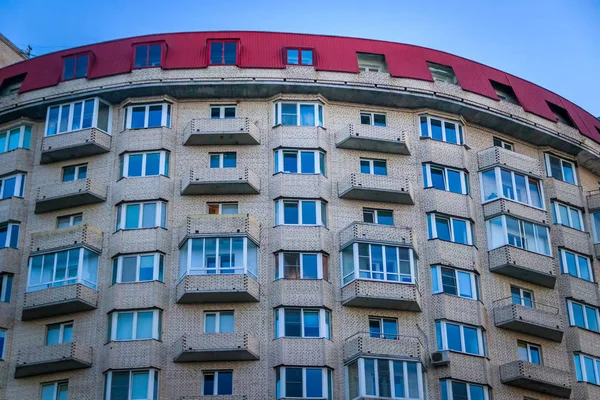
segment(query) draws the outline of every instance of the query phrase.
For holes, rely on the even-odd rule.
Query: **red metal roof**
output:
[[[207,41],[211,39],[240,39],[240,56],[237,65],[242,68],[284,68],[283,48],[288,46],[314,48],[317,70],[359,73],[356,52],[381,54],[385,56],[391,76],[432,81],[426,61],[452,66],[461,87],[465,90],[498,100],[490,79],[512,87],[524,110],[555,122],[557,118],[548,107],[547,101],[566,109],[577,127],[584,135],[600,143],[600,121],[583,109],[550,91],[522,79],[470,60],[440,51],[404,44],[355,38],[286,33],[228,31],[161,34],[115,40],[52,53],[8,66],[0,70],[0,84],[4,79],[28,73],[20,89],[21,93],[56,85],[61,81],[62,59],[65,55],[91,50],[95,56],[87,79],[92,79],[131,72],[133,44],[154,41],[164,41],[168,47],[166,58],[162,64],[162,69],[207,68]]]

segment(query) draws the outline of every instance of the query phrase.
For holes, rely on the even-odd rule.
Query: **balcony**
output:
[[[171,151],[175,148],[177,136],[175,129],[167,127],[154,127],[156,128],[131,129],[121,132],[115,136],[115,150],[116,154],[121,154],[124,152],[133,152],[154,151],[159,149],[163,149]]]
[[[87,247],[99,252],[103,249],[103,232],[98,228],[88,225],[79,225],[70,227],[35,233],[31,234],[31,252],[47,251],[69,247],[76,245]]]
[[[497,199],[483,204],[483,208],[484,218],[487,220],[503,214],[512,216],[518,218],[522,218],[542,224],[548,224],[549,222],[548,213],[544,210],[532,207],[506,199]]]
[[[20,378],[74,370],[92,367],[92,348],[78,343],[67,343],[65,344],[49,345],[29,347],[18,351],[14,378]]]
[[[198,119],[192,119],[184,131],[184,145],[256,145],[260,144],[260,132],[257,126],[247,118],[214,119],[208,118],[200,118]]]
[[[284,148],[293,148],[300,149],[304,148],[311,149],[319,149],[329,150],[329,135],[326,129],[322,127],[300,126],[287,126],[279,125],[272,128],[269,134],[269,141],[271,149]]]
[[[346,339],[343,346],[343,357],[344,363],[358,357],[390,357],[415,358],[420,360],[424,363],[426,351],[426,346],[423,340],[418,336],[395,335],[384,338],[378,337],[372,337],[369,332],[360,332]]]
[[[284,306],[307,307],[325,307],[329,309],[334,309],[335,301],[334,284],[323,279],[277,279],[272,284],[272,288],[270,292],[271,305],[274,307]]]
[[[104,300],[104,309],[109,310],[115,310],[119,309],[124,310],[145,309],[150,307],[162,309],[166,309],[169,303],[168,288],[165,283],[158,281],[147,281],[145,282],[138,282],[114,284],[106,288],[103,296]]]
[[[242,302],[258,302],[260,299],[260,289],[259,284],[256,280],[245,274],[208,274],[206,275],[184,275],[176,287],[176,293],[177,303],[183,304],[202,303],[219,303]]]
[[[405,227],[400,227],[374,224],[359,222],[354,222],[340,232],[340,250],[356,242],[366,242],[378,244],[398,245],[412,247],[416,244],[413,239],[413,233],[411,228]]]
[[[501,382],[505,384],[545,394],[562,398],[569,398],[571,393],[571,384],[568,371],[561,370],[542,365],[535,364],[518,360],[500,366],[500,374]]]
[[[596,189],[598,190],[590,191],[587,194],[587,205],[590,212],[599,211],[600,211],[600,189]]]
[[[345,199],[404,204],[414,204],[412,189],[408,179],[387,176],[356,173],[352,173],[342,181],[338,182],[338,196]]]
[[[522,333],[538,337],[561,343],[564,331],[561,317],[558,308],[540,303],[536,302],[533,303],[533,308],[523,306],[519,304],[512,304],[512,297],[495,301],[493,307],[495,326],[513,331]]]
[[[122,254],[152,252],[157,252],[167,253],[171,250],[172,233],[166,229],[159,227],[153,228],[119,230],[111,235],[110,240],[110,245],[109,250],[110,256],[114,256]]]
[[[573,399],[600,399],[600,386],[592,384],[585,382],[573,382],[572,385]]]
[[[583,193],[581,186],[575,185],[550,177],[543,180],[544,190],[549,199],[569,204],[583,209],[585,205]]]
[[[26,149],[20,148],[16,149],[8,152],[0,153],[0,176],[6,175],[14,171],[24,171],[29,172],[33,167],[33,151]]]
[[[557,278],[558,289],[562,296],[566,298],[571,298],[600,308],[600,295],[598,289],[598,283],[585,280],[568,274],[562,273]]]
[[[397,128],[358,124],[349,124],[342,129],[336,136],[336,147],[346,149],[387,153],[411,155],[406,141],[405,132]]]
[[[590,254],[592,250],[591,243],[591,237],[589,232],[585,232],[578,230],[559,224],[553,224],[551,231],[551,236],[552,244],[560,248],[564,248],[583,254]]]
[[[448,215],[452,215],[461,218],[474,220],[476,215],[475,203],[474,202],[470,195],[466,195],[430,188],[424,189],[422,200],[425,213],[435,212]]]
[[[333,341],[325,338],[302,338],[283,337],[273,340],[270,345],[271,365],[274,367],[284,365],[289,365],[307,367],[329,366],[333,368],[339,363],[337,351]]]
[[[156,368],[160,369],[165,367],[166,363],[166,348],[162,341],[151,339],[149,340],[121,341],[113,341],[105,344],[100,359],[102,364],[100,369],[104,371],[111,369],[115,370],[122,369]]]
[[[271,231],[269,244],[270,252],[274,252],[282,250],[289,251],[296,251],[315,252],[324,251],[330,254],[333,252],[333,234],[328,228],[321,226],[280,225],[274,227]]]
[[[486,357],[477,356],[451,351],[447,351],[449,359],[449,364],[445,367],[439,368],[441,375],[439,375],[457,380],[470,382],[481,385],[488,385],[491,383],[491,379],[490,375],[492,371],[489,359]]]
[[[183,176],[181,194],[184,195],[219,195],[242,194],[256,194],[260,193],[261,184],[259,176],[251,170],[241,167],[235,168],[195,168]]]
[[[424,251],[428,255],[429,261],[431,265],[437,264],[450,266],[471,271],[481,272],[481,263],[479,251],[475,246],[470,246],[438,239],[431,239],[426,242],[426,245]]]
[[[35,209],[36,214],[99,203],[106,201],[107,195],[107,188],[104,183],[87,178],[63,183],[49,185],[39,188],[38,187]]]
[[[40,162],[42,164],[73,159],[86,157],[109,152],[111,147],[111,136],[108,134],[96,128],[87,129],[44,137],[42,144],[42,152]]]
[[[424,162],[437,164],[455,168],[458,169],[468,169],[470,166],[470,162],[466,147],[452,144],[425,137],[420,137],[418,143],[418,150],[419,158]]]
[[[174,186],[180,184],[172,178],[161,175],[159,176],[141,177],[123,178],[114,183],[111,187],[111,195],[113,204],[118,204],[124,202],[134,202],[147,199],[164,199],[168,201],[172,200],[174,193]]]
[[[252,239],[255,243],[260,244],[260,224],[255,218],[248,214],[222,215],[207,214],[187,217],[186,224],[179,229],[179,239],[180,243],[188,237],[217,236],[238,235],[243,235]]]
[[[549,288],[554,288],[556,280],[556,276],[554,268],[554,261],[551,257],[532,252],[511,246],[507,245],[488,251],[488,255],[490,271]]]
[[[522,154],[499,147],[492,147],[478,152],[477,155],[479,169],[484,170],[498,166],[501,167],[505,167],[511,170],[521,172],[534,177],[542,177],[542,171],[539,160]]]
[[[68,314],[96,309],[98,301],[98,291],[79,283],[70,285],[56,287],[25,293],[24,297],[22,315],[22,320],[25,321],[41,318]]]
[[[257,339],[247,333],[234,332],[230,333],[216,333],[204,334],[184,335],[175,343],[174,348],[175,357],[173,361],[178,363],[183,362],[225,361],[250,361],[259,359],[259,343]]]
[[[4,222],[9,221],[19,221],[24,223],[27,219],[28,204],[26,199],[19,197],[11,197],[4,199],[0,200],[0,221]]]
[[[343,306],[372,308],[381,309],[391,309],[404,311],[421,312],[421,295],[416,284],[405,284],[396,282],[378,281],[356,279],[345,285],[342,289],[341,301]]]

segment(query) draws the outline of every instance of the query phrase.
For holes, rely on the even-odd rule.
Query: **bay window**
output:
[[[485,335],[481,328],[457,323],[453,323],[445,320],[436,321],[436,342],[438,351],[448,350],[458,352],[474,355],[483,356],[487,355]]]
[[[275,173],[315,174],[327,175],[326,174],[325,152],[317,150],[277,149],[274,154],[274,167]]]
[[[328,280],[328,256],[323,253],[311,253],[289,252],[280,252],[275,254],[275,279],[323,279]]]
[[[309,399],[311,398],[333,400],[332,372],[330,369],[321,367],[288,367],[282,366],[276,368],[276,393],[277,399],[284,399],[294,398]]]
[[[412,248],[374,244],[359,242],[350,245],[342,250],[341,262],[342,266],[342,285],[345,285],[356,279],[365,280],[371,280],[413,284],[417,284],[417,269]]]
[[[278,308],[274,310],[275,338],[287,337],[290,338],[324,338],[331,339],[331,314],[328,310],[316,308]]]
[[[0,276],[0,302],[10,303],[11,299],[12,292],[13,274],[3,273]]]
[[[465,144],[462,124],[458,122],[449,120],[444,120],[439,118],[428,116],[420,116],[421,137],[429,137],[432,139],[460,145],[464,145]]]
[[[594,278],[592,268],[592,263],[588,257],[571,252],[564,249],[560,249],[560,263],[562,272],[588,281],[593,282]]]
[[[185,241],[180,248],[180,263],[179,276],[190,275],[219,274],[246,274],[257,280],[257,273],[258,251],[257,246],[253,241],[246,237],[224,237],[214,238],[191,238]]]
[[[551,256],[551,251],[548,227],[517,219],[506,215],[502,215],[486,221],[489,250],[508,245],[520,248],[544,255]]]
[[[6,131],[0,131],[0,154],[3,153],[15,150],[19,148],[30,149],[31,143],[31,126],[26,125],[22,125]]]
[[[92,128],[96,128],[110,134],[111,130],[112,109],[110,105],[97,97],[80,101],[49,107],[47,111],[45,136],[52,136],[58,134]]]
[[[567,302],[567,309],[569,320],[569,325],[600,333],[600,329],[599,324],[600,316],[598,308],[568,299]]]
[[[20,224],[9,223],[7,224],[0,225],[0,249],[5,248],[18,248],[20,228]]]
[[[169,156],[171,154],[167,151],[157,151],[155,152],[127,153],[120,156],[120,177],[141,177],[156,176],[160,175],[169,176]]]
[[[420,400],[425,399],[424,388],[424,381],[422,365],[418,362],[389,359],[365,358],[358,358],[345,367],[348,394],[347,398],[351,400],[359,398],[384,398],[408,400]]]
[[[214,312],[204,312],[204,333],[227,333],[234,332],[234,311],[218,311]]]
[[[590,383],[596,385],[600,385],[600,359],[596,358],[586,355],[575,353],[574,356],[574,361],[576,376],[577,381]]]
[[[136,255],[122,255],[117,257],[113,260],[112,279],[112,284],[121,283],[143,282],[150,281],[163,281],[164,269],[164,255],[161,253],[145,253]]]
[[[398,322],[396,318],[369,317],[369,333],[371,338],[392,339],[398,339]]]
[[[113,312],[108,315],[109,319],[108,330],[109,328],[109,341],[116,341],[147,340],[152,339],[161,340],[161,332],[162,310],[136,310],[120,312]]]
[[[440,190],[461,194],[469,194],[469,189],[468,174],[464,171],[431,164],[423,164],[422,171],[423,172],[424,188],[434,188]]]
[[[7,176],[0,178],[0,200],[12,197],[24,197],[24,190],[26,182],[26,174],[16,174],[14,175]]]
[[[431,269],[433,294],[444,293],[475,300],[480,300],[480,291],[479,276],[473,272],[469,272],[443,266],[433,266]]]
[[[482,204],[499,198],[503,198],[541,209],[545,209],[543,198],[543,193],[541,181],[537,179],[499,167],[482,172],[480,175],[482,198]]]
[[[203,375],[202,392],[204,396],[231,395],[233,391],[233,371],[229,370],[222,370],[220,371],[204,371]]]
[[[145,369],[143,370],[111,370],[106,373],[105,400],[159,400],[159,371],[152,369]]]
[[[363,222],[367,223],[371,223],[383,225],[393,225],[393,210],[374,209],[368,208],[363,208]]]
[[[546,172],[548,177],[552,177],[558,180],[568,183],[576,185],[577,183],[576,168],[574,163],[572,162],[547,153],[546,152],[545,157]]]
[[[157,202],[127,203],[122,204],[117,207],[117,217],[116,230],[123,230],[161,227],[166,229],[167,213],[166,202],[159,201]]]
[[[468,245],[474,245],[473,240],[472,225],[471,221],[438,214],[431,213],[427,214],[428,236],[429,239],[437,239]]]
[[[124,129],[138,129],[162,127],[170,128],[171,126],[172,105],[169,103],[157,103],[155,104],[135,105],[129,106],[124,109]]]
[[[490,398],[487,387],[466,382],[460,381],[455,381],[447,379],[440,380],[441,398],[443,400],[489,400]]]
[[[308,126],[324,126],[323,111],[323,105],[319,103],[282,102],[277,102],[274,106],[274,125]]]
[[[582,214],[581,210],[555,201],[553,201],[552,204],[553,220],[555,224],[558,224],[582,231],[585,231]]]
[[[57,252],[53,252],[32,256],[29,258],[29,272],[27,290],[29,292],[67,285],[80,283],[96,290],[99,255],[86,248],[81,247]]]
[[[284,199],[275,201],[275,225],[299,225],[322,226],[327,226],[327,202],[318,200],[305,200]]]
[[[68,400],[68,381],[60,381],[58,382],[46,383],[41,385],[41,400]]]

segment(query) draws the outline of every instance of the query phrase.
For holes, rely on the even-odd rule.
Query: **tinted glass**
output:
[[[87,75],[88,65],[88,55],[83,55],[78,57],[77,61],[77,65],[75,73],[75,77],[78,78],[84,77]]]
[[[137,177],[142,176],[142,165],[143,155],[141,154],[136,154],[134,155],[129,155],[128,176],[131,177]]]
[[[304,337],[319,337],[319,311],[304,311]]]
[[[212,374],[205,374],[204,376],[203,389],[203,394],[206,395],[213,395],[214,393],[214,388],[215,378],[214,374],[210,373]]]
[[[131,119],[131,128],[133,129],[140,128],[144,128],[145,120],[145,107],[141,106],[143,107],[134,107],[132,108]]]
[[[286,397],[303,397],[302,378],[302,368],[286,368],[286,387],[285,385],[286,393]]]
[[[460,327],[457,325],[447,323],[446,326],[447,336],[448,348],[449,350],[462,351],[462,348],[460,334]]]
[[[298,209],[299,205],[298,202],[285,202],[283,203],[284,211],[284,223],[287,224],[298,224],[299,222],[298,213]]]
[[[316,214],[316,202],[312,201],[303,201],[302,204],[302,224],[309,224],[313,225],[317,223]]]
[[[361,160],[360,163],[360,172],[362,173],[369,174],[370,172],[370,164],[368,160]]]
[[[237,49],[236,51],[237,46],[236,42],[226,42],[224,46],[224,64],[236,64],[236,57]]]
[[[479,354],[479,350],[478,333],[476,329],[472,328],[464,327],[465,352],[473,354]]]
[[[431,183],[434,188],[441,190],[445,190],[445,189],[444,169],[433,167],[430,168],[431,174]]]
[[[315,109],[314,105],[310,104],[301,104],[300,107],[300,125],[303,126],[315,126]]]
[[[306,279],[317,279],[318,277],[317,254],[302,254],[303,278]]]
[[[435,220],[436,224],[437,236],[438,238],[444,240],[449,241],[451,240],[450,231],[450,222],[449,220],[444,218],[436,217]]]
[[[420,117],[421,136],[428,136],[428,128],[427,117],[422,117],[424,116]]]
[[[146,255],[140,257],[140,262],[139,281],[148,281],[153,280],[154,276],[154,267],[155,255]]]
[[[458,143],[456,131],[456,125],[453,123],[445,122],[444,125],[445,125],[446,141],[452,143]]]
[[[232,372],[227,372],[221,371],[218,375],[218,381],[217,394],[220,395],[228,395],[232,394]]]
[[[473,294],[471,282],[471,278],[470,274],[460,271],[457,272],[458,276],[460,290],[460,294],[461,296],[469,298],[473,298]]]
[[[287,309],[285,312],[285,336],[290,337],[302,337],[301,324],[301,310]]]
[[[236,116],[236,107],[225,107],[224,110],[224,118],[228,119],[229,118],[235,118]]]
[[[63,170],[63,182],[66,182],[75,180],[75,176],[76,168],[74,167],[65,167]]]
[[[574,172],[572,164],[567,162],[563,162],[563,171],[564,179],[566,182],[574,184],[575,182]]]
[[[431,128],[431,137],[436,140],[443,140],[442,131],[441,120],[432,119],[430,120]]]
[[[317,369],[307,368],[305,373],[306,375],[306,393],[307,397],[315,397],[319,398],[323,397],[322,390],[322,369]]]
[[[136,279],[137,261],[137,257],[123,257],[121,263],[122,261],[121,274],[121,283],[134,282]]]
[[[160,153],[150,153],[146,155],[146,168],[145,175],[148,176],[159,175],[160,171]]]
[[[377,126],[386,126],[386,115],[384,114],[374,114],[374,125]]]
[[[303,65],[312,65],[313,63],[313,54],[312,50],[301,50],[302,62]]]
[[[386,161],[373,161],[373,166],[375,176],[376,175],[387,175]]]
[[[236,153],[224,153],[223,156],[223,168],[235,168],[236,166]]]
[[[451,170],[447,170],[447,174],[449,190],[451,192],[458,193],[462,193],[461,174],[457,171]]]
[[[469,242],[467,227],[467,222],[462,220],[453,220],[453,224],[454,240],[455,242],[463,244],[468,244]]]
[[[299,53],[297,49],[288,49],[287,52],[287,63],[290,64],[298,64],[299,62]]]
[[[148,126],[149,127],[157,127],[161,126],[162,122],[162,110],[163,106],[161,105],[155,105],[149,107]]]
[[[155,44],[149,46],[148,66],[160,66],[161,64],[161,54],[162,46],[159,44]]]
[[[379,210],[377,213],[377,222],[378,224],[389,225],[393,225],[393,215],[392,211],[386,210]]]
[[[135,48],[135,52],[134,67],[138,68],[147,66],[148,50],[148,46],[146,45],[140,45]]]
[[[75,57],[64,58],[63,69],[63,80],[65,80],[74,78],[74,72],[75,67],[76,59]]]
[[[447,268],[441,268],[442,286],[445,293],[456,295],[458,294],[456,278],[455,271],[451,269]]]
[[[315,173],[315,153],[313,152],[301,152],[301,172],[304,173]]]
[[[210,51],[210,63],[213,64],[222,64],[223,52],[223,43],[221,42],[211,42]]]

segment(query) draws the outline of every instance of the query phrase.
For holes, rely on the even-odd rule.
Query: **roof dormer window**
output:
[[[143,44],[138,44],[134,46],[134,68],[160,67],[162,62],[163,43],[145,43]]]
[[[520,103],[516,95],[511,86],[507,85],[491,80],[490,82],[497,95],[501,101],[505,101],[520,106]]]
[[[433,80],[437,82],[444,82],[452,84],[458,84],[458,81],[452,67],[444,65],[431,62],[427,62],[428,67],[431,73]]]
[[[567,110],[562,107],[559,106],[549,102],[547,102],[548,105],[550,109],[557,119],[558,122],[567,125],[571,127],[575,127],[575,126]]]
[[[87,53],[68,56],[63,59],[63,70],[62,79],[63,81],[87,77],[89,69],[90,63],[90,55],[91,54]]]
[[[361,53],[357,53],[358,64],[360,72],[388,72],[387,64],[384,55],[377,54]]]
[[[209,43],[209,65],[236,65],[238,58],[238,40],[211,40]]]
[[[286,64],[291,65],[305,65],[309,66],[314,65],[313,51],[312,49],[292,48],[286,48]]]

